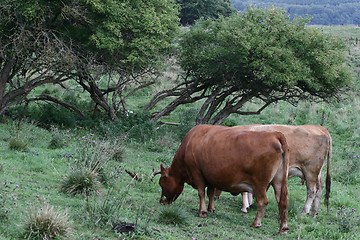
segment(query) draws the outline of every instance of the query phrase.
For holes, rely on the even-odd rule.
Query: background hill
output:
[[[324,0],[320,1],[316,0],[303,0],[301,1],[293,0],[233,0],[232,4],[236,9],[241,11],[246,10],[246,6],[255,5],[259,7],[264,6],[271,6],[271,5],[287,9],[287,10],[292,17],[296,16],[300,16],[305,17],[309,14],[312,18],[310,24],[329,25],[352,24],[360,25],[360,2],[357,0]]]

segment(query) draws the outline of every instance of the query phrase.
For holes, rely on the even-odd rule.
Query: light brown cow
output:
[[[208,209],[211,213],[215,211],[214,200],[214,192],[215,188],[237,195],[245,191],[253,193],[257,202],[257,215],[251,227],[260,227],[261,223],[268,201],[266,192],[270,184],[273,186],[278,204],[280,219],[280,233],[285,233],[288,228],[287,221],[288,198],[287,193],[287,183],[289,156],[288,147],[284,135],[279,132],[260,132],[244,131],[238,128],[221,126],[205,125],[200,125],[193,128],[185,137],[175,155],[170,168],[164,168],[161,163],[160,170],[153,172],[152,178],[157,174],[162,173],[159,182],[162,189],[160,203],[169,204],[176,200],[183,190],[185,182],[197,189],[200,200],[199,217],[207,217],[205,198],[205,187],[209,198]]]
[[[306,181],[307,193],[307,197],[302,213],[307,215],[310,211],[311,206],[312,208],[312,216],[314,217],[318,214],[322,191],[324,186],[322,181],[321,172],[327,156],[327,167],[326,184],[325,205],[328,206],[330,191],[331,180],[330,173],[330,167],[332,148],[332,142],[331,137],[327,129],[321,126],[315,125],[287,126],[289,125],[246,125],[235,127],[241,130],[260,131],[275,131],[282,132],[286,138],[290,151],[289,177],[297,176]],[[246,208],[251,205],[252,197],[244,193],[242,211],[246,213]],[[220,191],[216,191],[216,196],[220,196]]]

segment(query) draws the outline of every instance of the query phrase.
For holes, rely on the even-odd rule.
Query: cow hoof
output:
[[[244,214],[248,213],[247,210],[241,210],[241,213],[245,213]]]
[[[309,214],[308,212],[302,212],[302,215],[305,216]]]
[[[253,224],[249,227],[258,228],[262,227],[261,226],[261,224],[257,225]]]
[[[216,213],[215,209],[211,210],[209,208],[208,212],[212,213]]]
[[[284,231],[286,231],[290,229],[288,228],[290,227],[286,226],[281,229]]]
[[[283,234],[281,235],[286,234],[287,234],[287,231],[283,229],[279,231],[279,234]]]
[[[317,217],[318,213],[312,213],[312,217],[315,218]]]
[[[206,218],[207,216],[207,212],[205,211],[201,212],[196,216],[203,218]]]

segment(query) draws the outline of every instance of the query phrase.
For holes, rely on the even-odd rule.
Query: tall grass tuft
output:
[[[44,240],[53,239],[63,239],[70,238],[72,230],[71,225],[69,221],[67,211],[59,211],[55,210],[53,206],[49,206],[46,202],[39,210],[33,209],[30,213],[26,222],[24,226],[24,237],[27,239],[40,239]]]
[[[61,185],[61,192],[74,196],[80,194],[84,194],[89,195],[93,192],[94,192],[98,191],[101,186],[101,184],[98,178],[98,173],[92,169],[85,166],[82,166],[82,167],[71,170],[70,174],[64,179]]]
[[[58,128],[52,127],[51,131],[52,135],[52,137],[49,143],[48,148],[51,149],[57,149],[65,147],[70,139],[71,138],[69,130],[65,131],[60,131]]]
[[[16,137],[14,137],[10,139],[9,144],[9,149],[14,151],[18,151],[27,152],[28,150],[28,142],[25,140],[20,139]]]
[[[162,209],[159,215],[159,222],[166,224],[181,225],[186,225],[188,222],[189,217],[183,210],[178,207],[170,206],[172,207],[166,207]]]
[[[121,207],[123,203],[122,199],[115,198],[113,193],[114,189],[110,188],[105,196],[98,196],[86,199],[85,211],[88,216],[88,220],[93,224],[103,225],[110,224],[115,221],[118,216],[118,211]]]
[[[64,180],[61,186],[61,191],[67,194],[73,195],[82,194],[88,195],[92,192],[96,192],[100,189],[102,184],[107,184],[111,178],[111,176],[109,177],[105,169],[106,164],[111,160],[119,161],[123,161],[124,149],[122,143],[119,139],[103,140],[96,138],[94,134],[89,134],[88,136],[84,136],[77,140],[77,153],[69,157],[71,168],[71,172]]]

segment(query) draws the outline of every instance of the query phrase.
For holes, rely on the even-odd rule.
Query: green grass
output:
[[[260,229],[253,229],[249,227],[256,215],[256,207],[252,208],[248,214],[241,214],[241,199],[224,192],[216,204],[217,213],[208,215],[206,219],[196,217],[199,201],[196,190],[186,185],[184,191],[172,206],[163,206],[158,203],[161,191],[156,178],[153,182],[149,181],[152,171],[159,168],[160,162],[169,166],[180,141],[176,140],[176,128],[164,125],[166,135],[151,140],[157,143],[139,142],[131,139],[124,143],[124,156],[122,161],[108,160],[104,168],[106,175],[111,177],[99,194],[70,196],[61,192],[61,183],[70,173],[79,148],[78,139],[83,136],[74,134],[63,148],[49,149],[48,144],[51,140],[51,132],[45,131],[30,124],[22,123],[24,129],[36,129],[30,132],[22,131],[28,138],[31,132],[37,132],[36,142],[30,143],[28,152],[9,150],[7,139],[0,142],[2,168],[0,175],[1,190],[0,201],[1,205],[0,214],[2,222],[0,226],[0,239],[17,239],[22,237],[25,232],[24,225],[28,220],[28,212],[35,206],[39,206],[44,199],[56,209],[67,209],[69,218],[73,224],[72,239],[198,239],[299,239],[355,239],[359,237],[359,211],[351,216],[336,214],[343,206],[360,210],[358,182],[352,183],[337,181],[342,174],[347,174],[342,171],[347,154],[355,152],[360,154],[359,147],[353,142],[358,139],[355,135],[348,138],[355,129],[348,125],[354,124],[359,118],[344,114],[347,110],[342,105],[340,109],[329,109],[330,115],[326,122],[334,140],[334,154],[332,167],[333,181],[329,212],[322,204],[319,216],[314,219],[309,216],[302,216],[301,212],[306,196],[306,188],[297,177],[289,180],[289,224],[290,230],[286,236],[278,236],[278,212],[272,188],[268,193],[269,203]],[[321,114],[317,109],[318,105],[296,107],[282,103],[276,107],[270,107],[263,115],[243,118],[231,117],[231,121],[248,124],[249,122],[270,123],[274,122],[285,123],[294,117],[292,124],[298,124],[302,121],[315,124],[319,123]],[[136,223],[136,231],[128,235],[116,233],[111,230],[113,222],[121,222]],[[13,124],[9,119],[9,123],[0,125],[0,129],[5,139],[10,137]],[[337,110],[345,117],[339,127],[342,131],[332,126],[341,123],[336,121]],[[141,181],[134,180],[125,170],[138,174]],[[165,144],[163,148],[155,148],[159,143]]]

